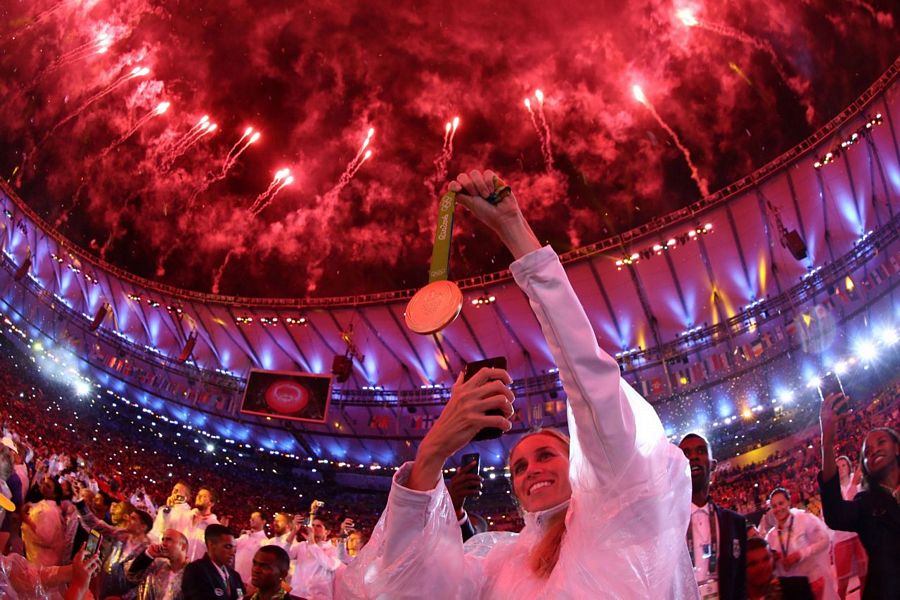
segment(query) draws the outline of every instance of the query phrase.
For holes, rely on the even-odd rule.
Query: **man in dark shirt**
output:
[[[788,600],[813,600],[814,596],[807,577],[774,577],[774,558],[765,539],[758,537],[748,539],[746,549],[746,567],[747,599],[752,600],[768,600],[774,598],[782,598]]]
[[[689,432],[678,445],[689,462],[692,485],[691,523],[687,533],[687,542],[694,566],[694,571],[702,596],[710,590],[716,590],[718,599],[727,600],[739,600],[746,596],[746,574],[745,551],[747,538],[745,518],[739,514],[714,504],[710,497],[710,486],[711,476],[717,465],[708,442],[703,436]]]
[[[187,565],[182,580],[182,588],[183,600],[208,600],[212,599],[231,600],[238,600],[245,595],[244,585],[238,573],[232,568],[235,552],[234,534],[225,526],[218,524],[210,524],[205,530],[205,540],[207,551],[205,556]]]
[[[286,551],[276,545],[266,545],[257,550],[253,558],[251,574],[251,585],[258,590],[248,600],[306,600],[286,593],[283,588],[283,584],[288,575],[290,567],[290,559]]]

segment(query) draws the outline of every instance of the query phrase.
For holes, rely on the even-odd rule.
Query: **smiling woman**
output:
[[[524,511],[525,527],[517,537],[483,533],[463,545],[451,499],[441,476],[446,459],[469,443],[484,426],[510,430],[513,404],[509,375],[502,369],[484,368],[467,380],[460,376],[440,417],[420,444],[414,462],[405,464],[395,475],[387,506],[369,542],[339,580],[337,598],[422,598],[456,600],[471,598],[697,598],[697,590],[685,542],[691,489],[686,459],[679,449],[668,442],[655,410],[621,379],[617,362],[601,350],[586,315],[551,247],[541,247],[511,194],[494,206],[486,201],[493,190],[494,173],[474,171],[451,184],[459,201],[499,235],[515,259],[510,271],[528,297],[557,365],[568,400],[568,427],[572,439],[550,429],[526,435],[513,448],[509,460],[513,493]]]
[[[820,410],[822,450],[822,469],[819,479],[825,523],[832,529],[857,533],[869,560],[863,599],[900,597],[900,436],[895,430],[884,427],[874,429],[867,434],[861,451],[861,466],[863,474],[862,491],[850,500],[843,499],[834,449],[837,424],[842,415],[849,410],[846,396],[839,393],[825,397]]]

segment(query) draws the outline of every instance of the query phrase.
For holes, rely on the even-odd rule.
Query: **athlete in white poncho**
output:
[[[463,545],[456,516],[441,474],[446,459],[466,445],[483,426],[511,429],[512,394],[506,387],[511,381],[506,371],[485,368],[468,381],[458,380],[440,417],[419,446],[415,462],[405,464],[395,475],[386,508],[369,542],[336,581],[336,598],[457,600],[478,598],[519,600],[602,598],[641,599],[698,598],[686,543],[691,492],[688,464],[681,450],[667,441],[661,422],[652,407],[622,379],[616,361],[600,349],[589,320],[551,247],[541,247],[510,194],[495,206],[485,201],[493,190],[494,173],[473,171],[450,184],[459,201],[498,234],[517,260],[510,267],[515,280],[528,297],[555,360],[568,400],[568,426],[572,441],[554,432],[534,433],[520,440],[510,455],[511,484],[525,515],[525,526],[519,535],[481,534]],[[505,416],[485,416],[487,409],[501,409]]]

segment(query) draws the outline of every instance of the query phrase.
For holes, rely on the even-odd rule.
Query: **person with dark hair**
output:
[[[110,524],[98,517],[88,506],[84,498],[88,497],[87,490],[82,490],[82,499],[74,502],[82,532],[88,532],[93,529],[99,531],[104,537],[104,549],[102,553],[105,558],[101,564],[100,581],[101,597],[122,595],[133,587],[127,580],[125,572],[125,565],[144,552],[149,544],[149,533],[153,525],[153,518],[145,511],[133,509],[129,510],[123,526],[119,527]]]
[[[186,565],[181,587],[183,600],[240,600],[245,594],[245,588],[240,576],[231,566],[235,553],[234,535],[230,529],[220,524],[215,523],[209,525],[205,530],[206,553],[204,557]]]
[[[825,522],[831,529],[856,532],[868,556],[868,571],[862,596],[863,600],[887,599],[894,600],[900,597],[900,435],[892,429],[884,427],[870,430],[864,440],[860,454],[861,490],[851,501],[842,497],[834,446],[837,426],[841,414],[847,410],[848,398],[842,394],[832,394],[821,404],[820,421],[822,439],[822,468],[819,479]]]
[[[190,533],[193,526],[193,513],[188,501],[191,494],[191,489],[189,485],[181,480],[174,484],[171,494],[166,501],[166,505],[157,511],[155,522],[150,534],[151,541],[158,543],[167,529],[173,529],[180,532],[187,537]]]
[[[253,556],[250,583],[257,590],[248,600],[306,600],[300,597],[291,595],[284,591],[283,585],[290,569],[290,559],[286,551],[276,545],[261,546]]]
[[[194,507],[191,512],[192,516],[191,528],[187,534],[189,542],[188,558],[190,562],[199,559],[205,552],[205,531],[209,525],[219,523],[218,517],[211,511],[218,500],[216,493],[210,487],[200,487],[194,502]]]
[[[446,484],[460,527],[463,541],[467,540],[474,536],[477,532],[464,507],[465,502],[467,498],[477,498],[482,492],[483,478],[474,471],[477,462],[472,462],[468,464],[460,466]]]
[[[688,433],[678,444],[689,462],[692,482],[691,521],[687,537],[688,549],[691,556],[696,580],[702,597],[715,594],[722,600],[736,600],[746,597],[746,556],[747,528],[746,519],[737,513],[714,504],[710,497],[710,486],[711,476],[718,463],[713,457],[709,442],[700,434]]]
[[[92,499],[90,509],[96,517],[108,523],[112,523],[111,509],[114,501],[112,497],[107,493],[101,490],[94,493]]]
[[[235,569],[245,582],[250,580],[253,559],[258,549],[268,541],[265,531],[266,518],[260,511],[254,511],[250,516],[249,523],[250,529],[243,532],[241,536],[235,541],[236,550],[235,559]]]
[[[457,200],[497,234],[513,255],[512,276],[528,298],[557,366],[567,399],[568,424],[571,440],[549,429],[522,438],[510,453],[510,483],[524,513],[525,528],[516,536],[491,533],[475,536],[463,546],[458,521],[442,476],[446,460],[470,443],[482,428],[512,429],[514,395],[508,386],[512,381],[506,370],[485,367],[466,381],[461,373],[440,416],[418,446],[414,462],[403,465],[394,476],[387,505],[367,545],[337,579],[337,598],[454,600],[462,598],[499,599],[563,598],[694,599],[698,591],[685,541],[691,493],[688,463],[681,451],[667,440],[661,421],[652,407],[622,377],[616,360],[600,348],[591,323],[553,249],[542,246],[525,219],[511,190],[492,171],[471,171],[449,185]],[[479,552],[466,553],[475,544]]]
[[[842,600],[846,597],[849,581],[854,576],[858,577],[860,590],[865,588],[865,579],[868,566],[868,559],[857,533],[836,530],[834,537],[834,560],[835,570],[838,582],[838,593]],[[839,456],[836,461],[841,488],[841,495],[844,500],[852,500],[858,492],[862,474],[861,468],[854,471],[850,458],[846,456]]]
[[[328,600],[332,597],[335,574],[341,563],[336,546],[329,542],[329,531],[324,521],[319,518],[314,518],[310,526],[302,525],[298,531],[306,540],[293,542],[288,554],[293,563],[293,570],[290,577],[290,585],[293,591],[303,595],[323,600]],[[342,530],[346,529],[347,521],[352,525],[352,520],[345,520]]]
[[[814,596],[807,577],[777,577],[774,573],[774,558],[767,542],[759,536],[748,538],[746,546],[746,572],[747,592],[745,597],[749,600],[814,600]]]
[[[821,600],[838,600],[837,587],[830,561],[831,535],[820,519],[807,512],[791,508],[790,494],[785,488],[774,488],[769,495],[769,503],[773,511],[777,524],[766,534],[766,540],[776,555],[776,572],[780,576],[803,576],[808,578],[817,598]]]
[[[111,548],[102,565],[101,593],[100,597],[124,595],[130,588],[125,573],[125,565],[145,551],[149,544],[149,533],[153,525],[153,519],[147,512],[140,510],[133,510],[128,514],[124,528],[118,528],[112,539]]]

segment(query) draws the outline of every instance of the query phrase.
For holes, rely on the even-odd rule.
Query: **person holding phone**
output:
[[[464,542],[478,533],[471,522],[464,507],[466,499],[480,496],[483,484],[483,479],[480,474],[480,456],[476,453],[464,455],[460,466],[452,478],[448,481],[447,486],[451,500],[461,531]]]
[[[188,502],[191,495],[191,488],[187,483],[180,481],[174,485],[171,494],[167,499],[166,505],[157,512],[153,528],[150,534],[150,539],[155,543],[160,543],[167,529],[174,529],[189,537],[194,524],[194,514]]]
[[[862,600],[889,599],[900,598],[900,436],[895,430],[885,427],[873,429],[865,437],[860,454],[861,490],[851,501],[842,497],[834,446],[839,417],[846,412],[848,398],[839,392],[825,396],[820,409],[820,419],[822,450],[822,468],[819,479],[825,523],[834,530],[856,532],[868,556],[868,569]]]
[[[471,539],[484,551],[465,553],[456,515],[441,475],[445,462],[486,426],[510,431],[514,397],[508,386],[512,379],[505,370],[484,368],[468,381],[458,378],[440,416],[418,447],[414,462],[403,465],[395,475],[387,505],[367,545],[338,579],[337,598],[517,599],[532,598],[698,598],[698,593],[685,540],[690,516],[691,484],[687,458],[668,439],[654,409],[621,378],[617,362],[599,347],[593,328],[552,248],[541,247],[508,187],[497,188],[494,173],[473,171],[459,176],[451,187],[459,201],[501,238],[515,259],[510,268],[516,282],[528,297],[555,360],[568,400],[568,423],[571,439],[553,430],[542,430],[519,439],[509,457],[512,490],[524,513],[525,527],[516,537],[487,533]],[[495,542],[485,549],[485,537]],[[486,414],[499,408],[501,415]]]
[[[186,558],[188,541],[184,534],[169,528],[164,533],[161,543],[151,545],[143,552],[126,565],[126,579],[130,584],[138,587],[136,600],[181,600],[182,579],[187,562]]]

